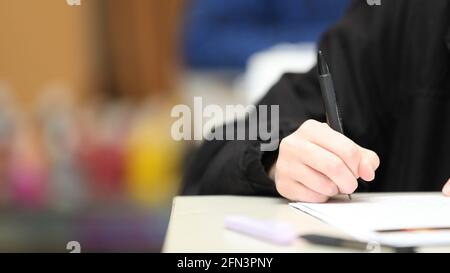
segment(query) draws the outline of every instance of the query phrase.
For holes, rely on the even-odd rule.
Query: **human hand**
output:
[[[326,202],[329,198],[338,194],[352,194],[358,187],[357,179],[361,178],[366,181],[372,181],[375,177],[375,172],[380,163],[379,157],[375,152],[361,147],[348,138],[330,128],[327,124],[312,120],[308,120],[301,125],[297,131],[283,139],[280,144],[278,160],[270,172],[276,184],[277,190],[283,197],[293,201],[313,202],[315,203]]]

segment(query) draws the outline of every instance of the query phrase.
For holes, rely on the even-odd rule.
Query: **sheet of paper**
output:
[[[450,198],[446,197],[439,193],[425,194],[398,194],[376,195],[355,195],[351,201],[347,199],[338,199],[322,204],[298,203],[290,203],[291,206],[311,215],[340,229],[359,240],[369,241],[398,246],[450,245]]]

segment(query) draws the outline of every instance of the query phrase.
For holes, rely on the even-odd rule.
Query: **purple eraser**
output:
[[[285,223],[281,223],[268,221],[262,221],[254,220],[244,217],[236,216],[225,218],[225,227],[230,230],[237,232],[266,241],[276,244],[285,245],[292,244],[297,238],[297,234],[291,225]]]

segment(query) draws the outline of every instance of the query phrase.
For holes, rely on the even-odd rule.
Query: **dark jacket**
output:
[[[341,109],[346,135],[357,143],[377,152],[381,160],[375,181],[367,185],[366,191],[439,191],[450,176],[450,0],[382,0],[382,6],[368,6],[365,0],[355,1],[344,18],[322,37],[320,47],[326,54],[334,79],[337,96]],[[204,143],[186,171],[183,194],[222,194],[277,195],[274,183],[267,177],[266,170],[274,163],[276,152],[260,152],[258,141],[209,141]],[[266,105],[280,104],[280,134],[282,138],[294,131],[307,119],[325,120],[316,70],[312,69],[308,74],[285,74],[259,104]]]

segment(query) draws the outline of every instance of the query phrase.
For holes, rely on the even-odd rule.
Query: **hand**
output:
[[[325,202],[331,197],[338,194],[352,194],[358,186],[357,179],[361,178],[366,181],[372,181],[375,177],[375,172],[379,165],[380,161],[376,153],[361,147],[345,136],[331,129],[327,124],[312,120],[308,120],[302,124],[298,130],[281,141],[279,151],[279,155],[276,163],[270,172],[275,181],[278,192],[284,197],[292,201],[315,202]]]
[[[450,179],[449,179],[443,188],[442,193],[443,191],[443,194],[450,197]]]

